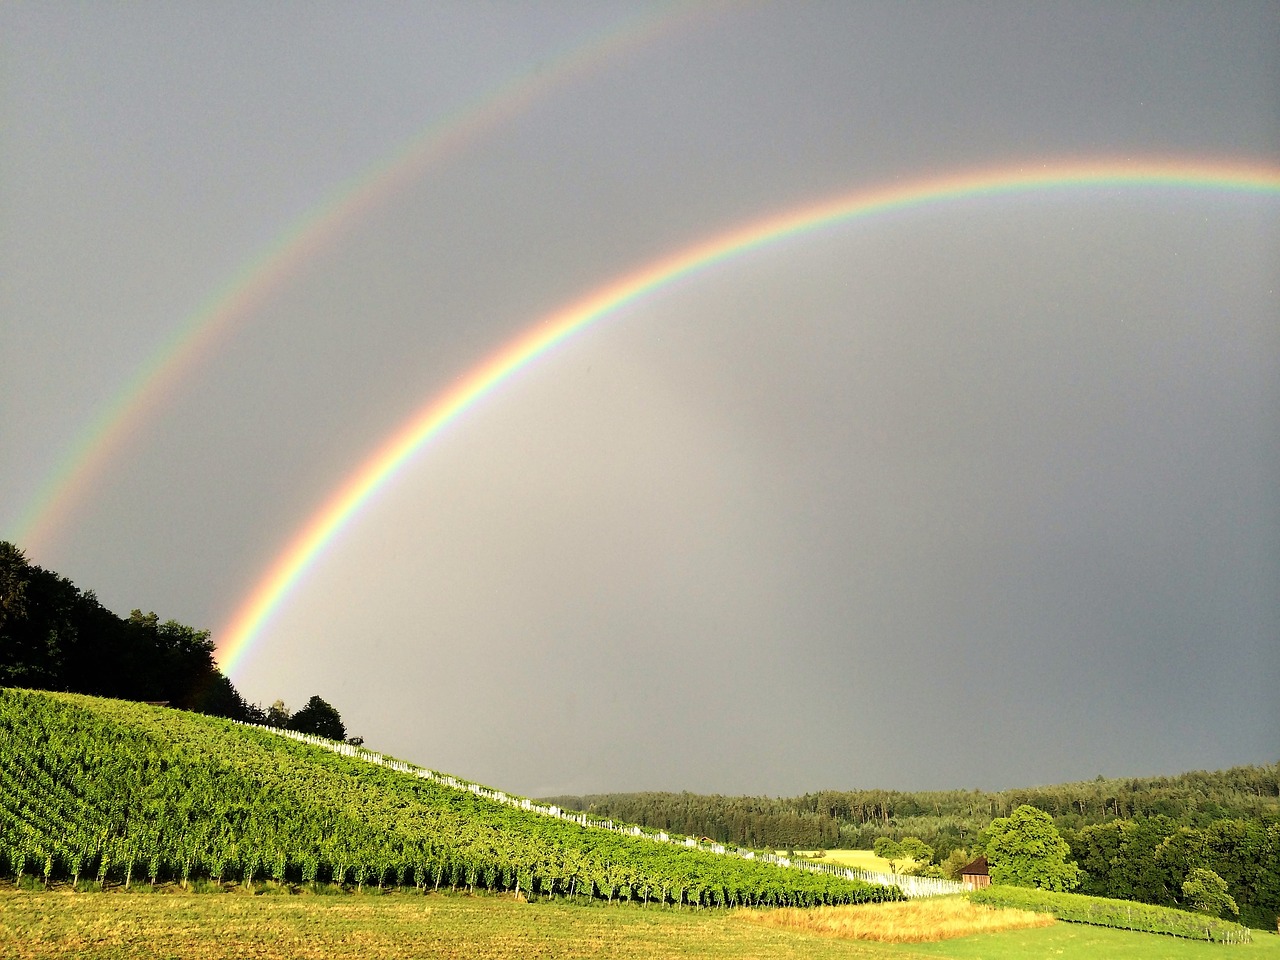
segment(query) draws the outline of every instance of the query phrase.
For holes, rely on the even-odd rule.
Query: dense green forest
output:
[[[422,777],[218,718],[136,703],[56,693],[0,689],[0,875],[127,886],[136,883],[179,882],[383,885],[436,889],[442,886],[518,891],[530,896],[638,900],[681,906],[850,903],[902,898],[894,888],[662,843],[540,815]]]
[[[1226,881],[1244,919],[1256,926],[1274,927],[1280,907],[1280,764],[1150,778],[1108,779],[996,792],[962,791],[909,792],[880,790],[824,791],[791,798],[737,797],[683,793],[626,793],[546,798],[560,806],[675,831],[710,837],[720,842],[779,849],[871,848],[879,837],[918,837],[932,847],[939,862],[956,850],[972,852],[983,828],[1025,804],[1050,814],[1086,876],[1079,892],[1166,905],[1180,904],[1182,882],[1192,868],[1211,869]]]
[[[213,647],[209,633],[135,609],[126,619],[105,608],[92,591],[82,591],[68,579],[28,562],[19,547],[0,541],[0,685],[72,691],[133,700],[166,701],[183,708],[229,717],[243,718],[248,707],[228,679],[219,672],[213,660]]]
[[[1051,814],[1060,830],[1074,830],[1106,821],[1162,816],[1184,826],[1203,826],[1223,818],[1280,818],[1280,765],[1247,766],[1216,772],[1193,772],[1170,777],[1106,779],[994,792],[956,790],[920,792],[869,789],[844,791],[828,790],[787,798],[648,792],[552,797],[551,802],[660,828],[710,836],[718,841],[773,848],[871,848],[878,837],[920,836],[942,856],[957,847],[967,846],[990,821],[1026,804]]]
[[[82,591],[69,579],[30,563],[18,546],[0,540],[0,685],[81,693],[121,699],[166,703],[183,709],[248,722],[293,729],[341,739],[347,735],[337,710],[317,695],[295,713],[279,701],[267,708],[247,702],[217,667],[210,633],[136,609],[125,619],[105,608],[92,591]]]

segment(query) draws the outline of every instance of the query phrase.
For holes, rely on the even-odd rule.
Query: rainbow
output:
[[[621,54],[681,27],[709,17],[717,8],[680,3],[646,12],[536,64],[425,128],[391,154],[340,185],[250,261],[184,320],[73,440],[46,481],[17,518],[11,539],[29,549],[49,540],[120,448],[161,406],[160,399],[182,381],[194,366],[286,281],[298,267],[323,250],[355,222],[422,175],[427,167],[450,160],[482,135],[526,110],[533,102],[561,88]]]
[[[275,611],[337,535],[361,509],[423,447],[494,388],[579,331],[609,315],[680,280],[757,249],[821,228],[931,205],[964,200],[1056,191],[1072,192],[1105,187],[1210,191],[1280,196],[1280,168],[1231,162],[1149,161],[1116,160],[982,170],[858,191],[754,221],[660,258],[601,287],[565,307],[543,317],[444,392],[432,397],[375,450],[295,535],[222,630],[217,655],[224,672],[236,669]]]

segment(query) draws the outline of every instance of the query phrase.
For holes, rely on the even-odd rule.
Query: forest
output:
[[[316,695],[295,713],[279,700],[267,708],[246,701],[216,665],[210,632],[134,609],[126,619],[103,607],[92,590],[82,591],[69,579],[30,563],[19,546],[0,540],[0,687],[6,686],[79,693],[128,700],[159,703],[214,716],[345,739],[346,732],[338,710]]]
[[[1105,779],[992,792],[975,790],[905,791],[879,789],[827,790],[786,798],[658,792],[614,793],[546,798],[558,804],[662,828],[710,836],[720,841],[775,848],[871,848],[878,837],[918,836],[944,856],[956,847],[967,846],[990,821],[1026,804],[1049,813],[1060,830],[1079,830],[1085,826],[1120,819],[1167,817],[1178,825],[1201,826],[1223,818],[1280,819],[1280,767],[1279,763],[1209,772],[1199,771],[1164,777]]]
[[[1021,806],[1031,806],[1050,815],[1085,875],[1079,892],[1166,905],[1178,903],[1183,880],[1192,868],[1210,869],[1226,880],[1245,922],[1273,929],[1280,909],[1280,767],[1280,763],[1164,777],[1106,779],[994,792],[956,790],[921,792],[882,790],[821,791],[790,798],[659,793],[624,793],[544,798],[561,806],[658,828],[711,837],[720,842],[778,849],[872,848],[878,838],[917,837],[930,846],[940,863],[955,851],[970,852],[986,826]]]

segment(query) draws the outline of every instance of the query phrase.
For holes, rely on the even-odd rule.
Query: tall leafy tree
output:
[[[908,836],[901,841],[901,849],[903,854],[918,866],[923,866],[930,863],[933,859],[935,850],[918,837]]]
[[[0,631],[11,617],[20,617],[25,615],[26,609],[25,595],[28,581],[27,574],[27,561],[22,551],[13,544],[6,541],[0,541]]]
[[[288,728],[300,732],[313,734],[335,740],[345,740],[345,728],[338,711],[331,705],[318,696],[312,696],[304,706],[291,716],[287,724]]]
[[[905,857],[902,845],[899,841],[889,837],[879,837],[874,841],[873,852],[877,857],[890,862],[891,870],[897,874],[897,863]]]
[[[283,700],[277,699],[266,709],[264,721],[265,725],[281,729],[288,728],[292,713]]]
[[[1008,817],[997,818],[979,835],[978,844],[984,850],[993,884],[1007,884],[1061,891],[1073,890],[1081,881],[1080,871],[1075,862],[1066,860],[1071,848],[1059,834],[1050,815],[1027,804],[1017,807]]]
[[[1235,900],[1229,895],[1227,883],[1215,872],[1202,868],[1193,868],[1182,885],[1182,890],[1184,897],[1194,910],[1214,917],[1239,916],[1239,910]]]

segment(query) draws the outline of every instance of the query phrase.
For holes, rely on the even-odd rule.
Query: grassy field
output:
[[[815,932],[850,939],[891,943],[922,943],[1020,929],[1052,926],[1057,922],[1051,914],[1021,909],[993,908],[972,903],[966,896],[924,898],[912,901],[878,904],[874,909],[841,907],[795,908],[739,911],[737,917],[768,926],[798,931]]]
[[[497,896],[431,895],[250,896],[246,894],[122,893],[27,892],[0,888],[0,956],[17,960],[82,957],[110,960],[183,957],[192,960],[272,960],[276,958],[388,960],[428,957],[488,960],[609,957],[650,960],[654,958],[885,958],[889,960],[1093,960],[1102,957],[1118,960],[1280,960],[1280,937],[1261,933],[1252,944],[1229,947],[1062,923],[1046,928],[976,936],[936,943],[900,945],[849,940],[775,928],[748,921],[733,911],[699,911],[618,906],[580,907],[559,903],[528,904]]]
[[[1226,945],[1061,922],[1052,927],[1038,930],[1027,930],[934,943],[911,945],[915,957],[928,957],[952,960],[1085,960],[1209,960],[1256,960],[1280,958],[1280,937],[1273,934],[1260,934],[1249,944]]]
[[[821,862],[825,862],[862,869],[875,872],[891,873],[891,865],[889,861],[876,856],[871,850],[836,849],[825,851],[825,856],[818,858]],[[797,851],[798,856],[811,856],[815,851]]]

